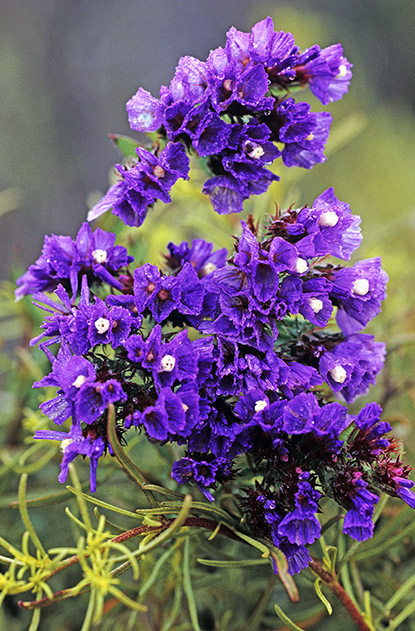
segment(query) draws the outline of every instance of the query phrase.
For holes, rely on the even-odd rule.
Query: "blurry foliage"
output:
[[[368,330],[387,343],[389,355],[385,369],[367,398],[381,402],[396,434],[405,441],[407,463],[415,465],[415,320],[414,276],[415,209],[409,175],[415,171],[415,130],[409,111],[376,102],[363,75],[364,62],[346,51],[359,71],[349,94],[336,107],[336,116],[326,152],[332,159],[308,172],[278,168],[281,182],[273,184],[264,196],[247,201],[243,219],[251,211],[256,217],[275,212],[275,206],[310,204],[328,185],[362,217],[363,241],[359,257],[382,256],[384,267],[390,276],[389,295],[382,312]],[[255,548],[208,531],[185,529],[175,532],[171,541],[140,557],[138,583],[130,569],[102,603],[97,596],[93,607],[103,606],[102,631],[185,630],[215,631],[274,630],[291,628],[276,615],[275,603],[301,628],[328,631],[352,628],[347,613],[325,587],[318,600],[311,571],[303,572],[296,580],[301,602],[292,606],[281,582],[273,576],[269,563]],[[30,474],[27,504],[34,529],[46,548],[87,545],[77,518],[91,531],[109,531],[112,537],[137,525],[137,519],[120,513],[146,506],[143,492],[121,471],[116,460],[106,457],[100,466],[95,516],[78,495],[57,485],[59,449],[31,439],[36,428],[52,428],[52,423],[37,409],[42,395],[30,387],[47,369],[48,363],[39,349],[29,349],[28,342],[37,332],[43,315],[26,300],[14,304],[12,282],[3,282],[0,289],[0,531],[16,549],[21,549],[24,529],[18,516],[16,500],[20,474]],[[314,543],[312,555],[329,558],[335,545],[338,558],[349,558],[349,563],[337,567],[342,584],[373,621],[373,629],[415,630],[414,584],[415,526],[411,510],[390,499],[381,513],[374,538],[360,545],[345,538],[335,523],[327,530],[321,551]],[[156,206],[139,231],[121,226],[109,213],[99,223],[104,229],[118,232],[119,241],[129,247],[137,262],[147,261],[161,266],[167,243],[202,237],[220,247],[232,248],[231,234],[238,234],[240,217],[215,215],[207,198],[200,193],[203,175],[194,167],[191,183],[178,182],[173,191],[173,204]],[[175,446],[157,447],[138,434],[125,450],[153,485],[176,488],[169,475]],[[319,15],[283,9],[273,16],[279,27],[296,32],[296,40],[303,48],[317,40],[328,44],[338,40],[335,28]],[[78,631],[82,626],[90,596],[84,594],[74,603],[69,599],[42,611],[41,630]],[[0,611],[0,629],[22,631],[30,626],[31,613],[16,607],[18,596],[9,595]],[[53,591],[71,588],[83,579],[76,564],[52,578]],[[148,607],[146,612],[120,606],[118,590]],[[0,214],[17,204],[15,198],[0,196]],[[83,489],[87,489],[88,464],[77,463]],[[120,557],[137,552],[137,539],[132,539]],[[141,514],[145,524],[158,523],[157,517]],[[8,567],[0,555],[0,570],[6,576]],[[232,507],[222,500],[222,507],[232,518]],[[69,507],[74,521],[64,515],[64,506]],[[99,501],[116,506],[116,510],[99,506]],[[239,568],[228,562],[242,557]],[[337,517],[327,508],[327,520]],[[194,617],[196,599],[199,621]],[[0,589],[6,583],[0,574]]]

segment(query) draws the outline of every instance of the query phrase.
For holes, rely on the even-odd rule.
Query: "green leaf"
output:
[[[292,577],[288,571],[288,563],[286,558],[284,554],[277,548],[273,546],[270,551],[271,555],[274,560],[277,567],[279,577],[289,597],[291,602],[295,603],[299,601],[299,595],[297,587]]]
[[[135,513],[115,506],[111,504],[89,495],[85,493],[81,493],[81,495],[85,500],[102,508],[127,516],[132,517],[139,520],[139,516]],[[66,488],[71,492],[77,494],[74,488],[68,485]]]
[[[237,560],[216,560],[210,559],[196,558],[197,562],[204,566],[215,567],[248,567],[260,565],[268,565],[269,561],[265,559],[259,559]]]
[[[321,588],[320,584],[321,580],[318,576],[314,583],[314,587],[317,595],[322,602],[325,606],[329,615],[331,615],[333,610],[331,605],[327,598],[324,595],[321,589]]]
[[[280,620],[293,631],[303,631],[305,630],[301,628],[292,621],[282,610],[279,606],[275,604],[274,608]]]
[[[26,500],[26,504],[29,506],[42,506],[52,504],[56,504],[62,502],[71,497],[71,493],[66,490],[52,493],[43,496],[32,498]],[[18,502],[14,501],[6,501],[10,508],[18,508],[19,506]]]
[[[28,532],[33,543],[42,556],[47,556],[45,551],[35,530],[31,522],[27,509],[26,497],[27,475],[25,472],[21,476],[18,489],[18,497],[20,514],[25,527]]]
[[[137,157],[136,148],[141,147],[148,148],[152,146],[152,142],[149,140],[145,140],[143,141],[136,139],[123,135],[113,134],[109,134],[109,137],[116,147],[119,152],[126,158]]]
[[[198,619],[196,602],[194,597],[190,573],[190,542],[188,538],[184,542],[183,571],[183,586],[187,599],[190,617],[192,625],[193,631],[201,631]]]
[[[122,448],[118,439],[116,430],[115,409],[111,403],[108,407],[107,434],[111,446],[117,459],[126,473],[143,491],[147,499],[153,506],[157,506],[158,503],[152,494],[147,492],[144,488],[146,481],[145,477],[138,468],[128,456]]]

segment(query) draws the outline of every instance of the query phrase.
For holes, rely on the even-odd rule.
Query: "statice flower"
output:
[[[350,62],[343,55],[343,50],[341,44],[336,44],[328,47],[322,50],[317,46],[313,46],[302,54],[298,60],[298,66],[296,67],[297,77],[301,82],[308,82],[312,93],[324,104],[338,100],[347,92],[352,75]]]
[[[136,151],[137,155],[137,163],[130,168],[120,165],[116,165],[119,181],[110,188],[107,193],[88,213],[88,222],[93,220],[110,210],[114,214],[120,217],[125,224],[132,226],[140,226],[144,220],[149,207],[158,199],[166,203],[171,201],[169,193],[174,183],[180,178],[188,179],[189,161],[181,144],[168,143],[158,156],[139,146]]]
[[[297,219],[297,224],[303,226],[305,235],[298,244],[298,248],[303,256],[310,257],[324,256],[328,254],[345,260],[349,260],[354,251],[359,247],[362,239],[360,228],[360,217],[352,215],[348,204],[338,200],[334,193],[333,188],[329,188],[316,198],[312,206],[301,210]]]
[[[300,545],[313,543],[314,540],[320,536],[321,528],[315,514],[318,509],[318,501],[320,494],[308,483],[309,474],[302,473],[295,498],[295,509],[291,512],[287,514],[278,526],[278,533],[283,536],[286,536],[290,543]]]
[[[128,255],[126,248],[115,244],[116,234],[108,233],[99,228],[92,232],[88,224],[84,223],[81,227],[75,240],[68,236],[46,236],[41,256],[16,282],[18,286],[15,293],[17,299],[36,292],[50,292],[56,289],[60,283],[67,289],[71,289],[74,295],[77,293],[80,275],[86,274],[91,282],[104,282],[120,289],[122,286],[116,277],[116,272],[131,263],[134,259]]]
[[[380,257],[360,261],[350,268],[341,269],[332,275],[333,283],[332,295],[339,305],[336,317],[338,325],[344,334],[349,335],[363,329],[369,321],[375,317],[380,311],[382,302],[386,296],[386,285],[388,278],[386,273],[381,267]]]
[[[78,455],[82,455],[83,458],[88,457],[90,461],[90,488],[92,492],[96,492],[96,473],[99,458],[102,456],[106,448],[105,442],[103,438],[95,433],[93,429],[84,432],[79,424],[74,424],[71,428],[69,432],[62,432],[47,430],[38,430],[33,438],[44,440],[56,440],[61,441],[60,448],[63,454],[61,465],[61,472],[59,476],[59,482],[64,483],[67,478],[69,465]]]

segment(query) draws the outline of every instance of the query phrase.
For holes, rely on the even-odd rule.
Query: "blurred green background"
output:
[[[355,258],[381,256],[390,279],[387,299],[381,315],[367,329],[388,344],[388,361],[378,383],[365,400],[379,400],[397,436],[404,440],[407,461],[415,466],[415,246],[415,130],[414,121],[415,99],[415,3],[411,0],[296,0],[253,4],[251,0],[174,1],[114,0],[3,0],[0,9],[0,215],[0,276],[6,279],[24,271],[39,255],[45,233],[76,234],[89,206],[107,188],[109,170],[120,158],[106,135],[110,132],[129,133],[124,104],[140,85],[156,94],[161,83],[169,83],[179,56],[188,54],[205,59],[209,49],[223,44],[226,30],[232,25],[246,31],[258,20],[271,15],[278,30],[292,31],[301,49],[318,42],[322,47],[340,41],[355,70],[349,94],[329,108],[334,117],[326,162],[309,171],[276,167],[282,182],[273,184],[265,196],[248,201],[244,215],[252,210],[258,218],[280,206],[309,204],[329,186],[362,217],[363,243]],[[47,364],[39,351],[29,351],[27,345],[43,315],[35,313],[28,299],[13,305],[13,284],[5,280],[0,289],[0,438],[4,446],[0,451],[0,473],[14,470],[24,440],[30,444],[33,432],[44,425],[44,418],[34,413],[39,401],[38,391],[31,391],[31,383],[40,377]],[[204,236],[220,247],[233,245],[229,235],[238,231],[239,217],[217,217],[199,190],[197,177],[189,184],[178,182],[171,206],[158,205],[148,217],[134,246],[136,256],[159,264],[167,242]],[[55,485],[60,455],[45,448],[39,454],[52,462],[47,465],[48,485]],[[99,225],[119,232],[120,239],[132,242],[135,231],[123,229],[108,215]],[[6,475],[0,483],[4,508],[16,491],[16,481]],[[385,582],[389,571],[400,581],[399,558],[391,556],[379,570]],[[5,511],[0,518],[2,532],[11,531],[19,522],[16,511]],[[40,532],[48,532],[50,515],[37,511],[36,518]],[[323,622],[319,630],[344,628],[340,611],[337,618]],[[12,607],[8,623],[13,631],[26,629]],[[385,592],[393,593],[397,583],[392,579]],[[316,111],[324,109],[314,98],[309,99]],[[403,554],[415,554],[413,540]],[[55,628],[52,613],[44,629]],[[42,473],[38,473],[35,484],[42,488]],[[66,617],[64,629],[79,629],[71,624]],[[370,585],[370,567],[366,567],[365,581]],[[409,622],[401,631],[413,630]],[[154,455],[144,454],[150,464]],[[37,461],[34,452],[28,462]]]

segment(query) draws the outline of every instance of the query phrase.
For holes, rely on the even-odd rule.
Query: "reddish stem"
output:
[[[364,619],[361,613],[351,599],[339,582],[336,576],[324,570],[318,562],[314,559],[312,559],[309,566],[331,590],[337,597],[349,613],[350,617],[355,623],[359,631],[372,631]]]

